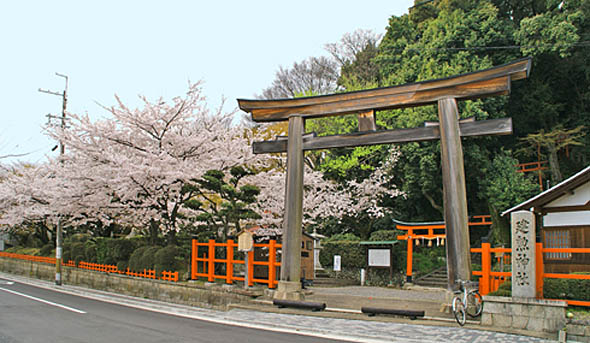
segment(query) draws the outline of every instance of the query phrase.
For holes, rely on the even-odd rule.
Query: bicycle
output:
[[[457,295],[453,298],[452,305],[452,310],[457,323],[462,327],[466,321],[466,314],[473,318],[481,315],[483,308],[483,303],[482,298],[477,289],[478,283],[467,280],[465,281],[459,280],[461,290],[453,292]],[[475,287],[469,290],[470,285]]]

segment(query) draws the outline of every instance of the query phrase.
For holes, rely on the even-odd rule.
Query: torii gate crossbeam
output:
[[[274,141],[254,142],[254,153],[287,152],[287,184],[285,198],[285,217],[283,231],[283,253],[280,280],[275,298],[298,300],[302,298],[300,283],[300,256],[302,227],[303,151],[336,147],[395,143],[436,139],[441,139],[444,210],[444,217],[447,229],[447,259],[449,279],[449,289],[455,289],[457,280],[469,280],[471,273],[467,207],[461,136],[509,134],[513,131],[510,119],[488,120],[480,122],[460,123],[457,101],[509,94],[512,81],[528,77],[532,59],[526,58],[503,65],[471,73],[440,79],[396,86],[345,93],[293,99],[265,100],[252,100],[238,99],[240,109],[252,114],[252,119],[257,122],[289,121],[288,138]],[[418,106],[438,104],[439,126],[402,130],[376,131],[375,111]],[[358,114],[360,133],[325,137],[303,136],[305,119],[350,114]]]

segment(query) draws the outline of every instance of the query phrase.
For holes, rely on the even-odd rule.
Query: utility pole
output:
[[[55,285],[62,286],[62,245],[63,237],[60,213],[58,215],[56,233],[56,264]],[[62,113],[61,117],[48,114],[48,123],[50,123],[52,119],[61,119],[61,128],[66,129],[66,116],[67,98],[68,80],[68,76],[55,72],[56,75],[65,79],[65,87],[62,93],[45,90],[39,88],[39,92],[41,92],[62,97]],[[59,144],[60,154],[60,161],[65,151],[64,142],[60,140]]]

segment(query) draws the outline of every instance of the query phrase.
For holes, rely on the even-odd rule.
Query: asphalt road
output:
[[[343,342],[328,339],[226,325],[175,316],[108,303],[6,280],[0,278],[0,343],[33,342],[106,342],[110,343],[125,342],[233,342],[238,343],[255,342],[260,343],[319,342]]]

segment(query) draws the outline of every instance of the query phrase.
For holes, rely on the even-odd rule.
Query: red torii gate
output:
[[[407,240],[407,251],[406,282],[412,282],[413,252],[414,241],[427,240],[430,242],[436,240],[444,245],[444,241],[446,238],[446,227],[444,221],[439,222],[421,223],[408,223],[394,220],[395,226],[396,229],[406,231],[406,234],[397,236],[398,240]],[[488,226],[492,224],[491,217],[490,215],[474,215],[469,218],[468,224],[469,228],[476,226]],[[435,233],[435,229],[440,232]]]

